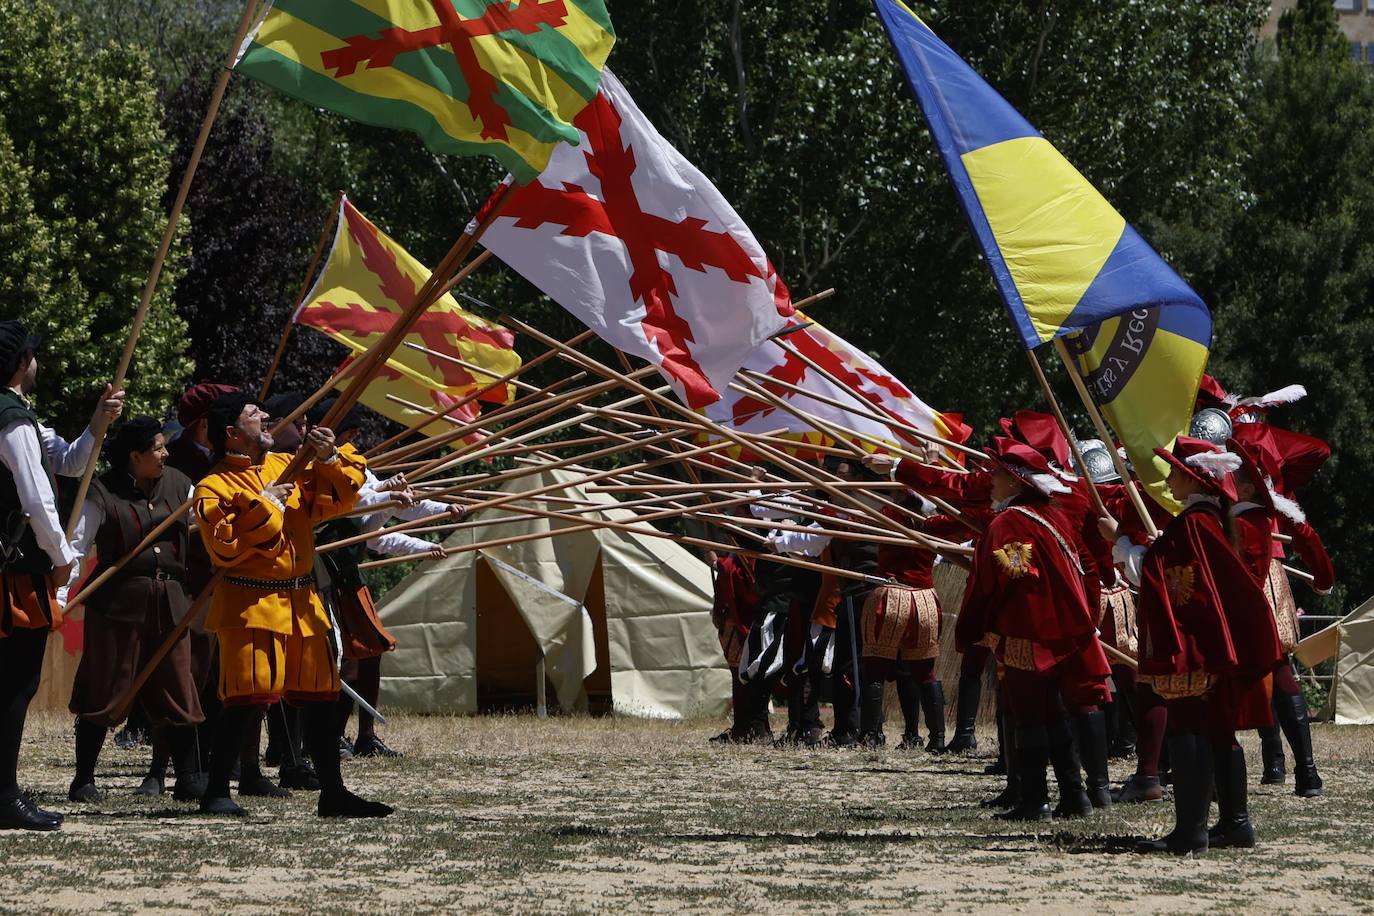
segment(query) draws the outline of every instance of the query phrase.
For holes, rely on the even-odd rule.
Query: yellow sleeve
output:
[[[300,483],[303,498],[310,510],[311,525],[316,525],[352,511],[357,502],[359,493],[366,479],[366,459],[350,444],[346,444],[338,449],[336,460],[328,464],[312,462],[302,475]]]
[[[258,556],[274,556],[281,551],[285,515],[276,504],[259,494],[243,489],[221,492],[202,484],[194,490],[194,511],[201,537],[216,566],[231,567],[240,565]]]

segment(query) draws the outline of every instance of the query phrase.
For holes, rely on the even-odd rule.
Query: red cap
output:
[[[995,437],[987,453],[990,459],[1027,485],[1045,496],[1066,493],[1070,490],[1052,470],[1046,457],[1034,448],[1022,442],[1006,437]]]
[[[203,382],[192,387],[185,392],[178,403],[177,414],[178,423],[184,428],[192,425],[207,414],[211,405],[222,395],[232,393],[238,390],[232,386]]]
[[[1212,376],[1204,374],[1199,385],[1196,401],[1196,411],[1209,407],[1217,408],[1229,412],[1232,406],[1228,401],[1228,394]]]
[[[1179,436],[1172,451],[1158,447],[1154,449],[1155,454],[1163,458],[1172,466],[1183,472],[1213,495],[1224,496],[1233,501],[1238,499],[1231,473],[1242,465],[1241,458],[1210,442],[1185,436]]]
[[[1068,441],[1064,436],[1057,421],[1052,415],[1026,410],[1019,410],[1010,418],[1001,418],[999,422],[1006,435],[1027,445],[1039,452],[1048,460],[1053,462],[1062,470],[1069,470],[1071,452]]]

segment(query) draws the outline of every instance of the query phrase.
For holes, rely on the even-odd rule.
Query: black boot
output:
[[[921,706],[928,733],[926,749],[932,753],[941,754],[946,752],[948,748],[945,743],[945,698],[942,682],[936,681],[919,685]]]
[[[300,708],[283,702],[268,712],[269,721],[274,715],[282,717],[284,724],[283,736],[284,748],[279,777],[281,787],[288,790],[319,791],[321,784],[315,769],[320,763],[319,759],[312,760],[313,754],[306,755]],[[338,758],[337,741],[330,756]]]
[[[1213,773],[1219,816],[1218,823],[1209,830],[1208,839],[1209,847],[1253,848],[1256,841],[1255,832],[1248,813],[1248,793],[1246,781],[1246,767],[1243,749],[1238,744],[1229,748],[1213,750]]]
[[[1015,767],[1008,766],[1003,769],[1006,780],[1006,786],[999,795],[983,800],[980,804],[984,807],[1007,809],[1017,807],[1020,802],[1020,789],[1019,778]],[[1005,720],[1005,716],[999,716],[999,759],[1012,760],[1015,754],[1015,729]]]
[[[1279,720],[1279,724],[1294,756],[1294,774],[1295,786],[1294,793],[1300,797],[1307,798],[1321,796],[1323,789],[1323,781],[1318,772],[1314,760],[1308,712],[1305,700],[1301,694],[1293,695],[1275,695],[1274,704]]]
[[[197,801],[204,796],[208,780],[207,774],[200,772],[197,745],[197,730],[195,726],[173,727],[168,729],[173,769],[176,778],[173,789],[173,798],[177,801]]]
[[[1134,691],[1119,691],[1115,696],[1111,708],[1116,728],[1109,746],[1108,757],[1115,760],[1133,759],[1136,755],[1135,700]]]
[[[998,756],[984,768],[984,775],[1005,775],[1010,772],[1010,756],[1007,749],[1014,741],[1010,724],[1004,707],[999,701],[997,711],[996,720],[998,735]]]
[[[1108,751],[1104,713],[1100,710],[1091,713],[1075,715],[1073,721],[1074,731],[1085,776],[1085,790],[1093,808],[1108,808],[1112,803],[1108,765]]]
[[[1080,759],[1073,737],[1073,732],[1066,720],[1060,718],[1048,724],[1047,731],[1049,742],[1049,758],[1053,766],[1059,792],[1059,801],[1052,814],[1057,818],[1071,818],[1084,817],[1092,813],[1094,807],[1084,789]]]
[[[1049,805],[1046,768],[1049,758],[1049,739],[1045,727],[1017,727],[1011,769],[1017,773],[1020,800],[1011,810],[995,814],[994,818],[1001,820],[1042,822],[1051,820]]]
[[[981,698],[982,676],[961,675],[959,679],[956,707],[956,726],[953,738],[945,749],[950,752],[964,752],[976,750],[978,746],[976,736],[976,722]]]
[[[904,723],[903,737],[897,746],[897,750],[915,750],[920,748],[923,742],[919,732],[919,722],[922,705],[922,699],[920,687],[909,674],[899,673],[894,683]]]
[[[1200,854],[1208,849],[1207,822],[1212,792],[1213,759],[1210,746],[1200,735],[1187,733],[1172,735],[1167,739],[1173,770],[1173,793],[1176,824],[1173,830],[1158,840],[1143,840],[1137,844],[1137,851],[1144,853],[1170,852],[1177,855]]]
[[[321,817],[365,818],[382,818],[394,812],[390,806],[361,798],[346,789],[342,780],[340,761],[338,754],[339,726],[335,703],[326,701],[307,704],[302,710],[301,723],[311,757],[315,760],[320,784],[320,794],[316,813]]]
[[[75,755],[76,761],[74,777],[69,788],[68,797],[70,801],[94,804],[102,800],[102,794],[95,784],[95,771],[99,755],[109,730],[84,718],[77,717],[75,724]]]
[[[848,747],[853,745],[857,739],[857,725],[854,721],[855,692],[854,683],[848,675],[836,673],[833,677],[832,684],[834,720],[832,730],[825,740],[827,744],[836,747]]]
[[[1261,743],[1262,761],[1261,785],[1280,785],[1286,783],[1286,763],[1280,729],[1276,726],[1261,727],[1258,731]],[[1276,708],[1279,701],[1279,696],[1274,698]]]
[[[880,747],[886,745],[883,725],[884,681],[864,682],[861,689],[859,744],[870,747]]]
[[[216,728],[210,756],[210,767],[205,790],[200,800],[200,810],[204,813],[218,815],[245,816],[246,812],[230,798],[229,790],[230,774],[239,757],[245,729],[249,721],[257,717],[254,708],[239,706],[226,706],[220,716]]]

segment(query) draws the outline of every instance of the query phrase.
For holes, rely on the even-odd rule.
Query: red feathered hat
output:
[[[987,453],[990,459],[1027,485],[1045,496],[1068,493],[1069,489],[1053,471],[1044,455],[1025,443],[1006,437],[995,437]]]
[[[1054,464],[1053,471],[1069,479],[1073,479],[1070,460],[1071,454],[1070,446],[1057,421],[1052,415],[1026,410],[1019,410],[1010,418],[1001,418],[999,422],[1006,436],[1028,445]]]
[[[1261,446],[1247,443],[1232,437],[1227,444],[1228,449],[1242,460],[1242,469],[1255,487],[1255,502],[1300,524],[1306,521],[1305,514],[1298,502],[1276,491],[1275,484],[1278,466],[1277,458]]]
[[[1331,449],[1325,442],[1315,437],[1263,423],[1237,423],[1234,428],[1234,438],[1249,445],[1257,447],[1274,460],[1273,479],[1280,492],[1290,496],[1312,479],[1331,455]]]
[[[1172,451],[1159,447],[1154,449],[1155,453],[1203,487],[1207,492],[1236,501],[1238,497],[1231,474],[1242,466],[1242,459],[1220,447],[1204,440],[1181,436],[1177,439]]]

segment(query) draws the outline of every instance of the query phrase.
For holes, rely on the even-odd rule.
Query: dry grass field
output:
[[[1286,786],[1251,789],[1262,845],[1254,851],[1214,851],[1201,859],[1145,858],[1123,852],[1129,837],[1161,831],[1169,817],[1168,805],[1120,807],[1090,819],[1032,828],[992,822],[976,802],[999,787],[977,758],[935,758],[922,752],[812,751],[709,747],[704,739],[722,727],[720,722],[662,723],[620,719],[396,718],[383,732],[405,759],[345,763],[346,777],[363,792],[398,805],[398,815],[381,822],[329,823],[315,818],[313,796],[301,792],[284,801],[251,800],[252,816],[244,822],[203,819],[190,806],[132,796],[147,751],[106,750],[98,779],[109,793],[97,810],[64,800],[72,762],[69,717],[43,716],[34,721],[21,770],[42,804],[69,812],[65,829],[55,834],[0,834],[0,911],[57,912],[184,910],[219,912],[615,911],[770,912],[1022,910],[1036,912],[1366,912],[1374,910],[1374,729],[1315,729],[1327,786],[1326,798],[1302,802]]]

